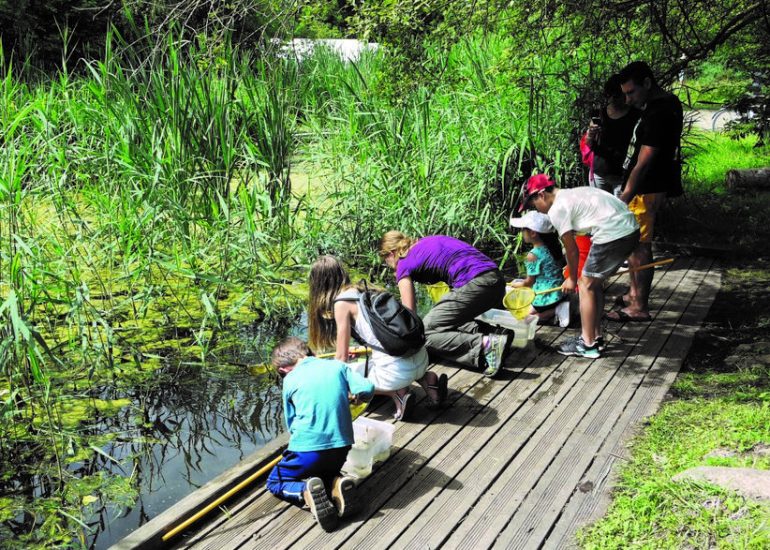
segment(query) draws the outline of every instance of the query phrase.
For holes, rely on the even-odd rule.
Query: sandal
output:
[[[613,304],[614,307],[626,308],[630,305],[625,300],[625,295],[621,294],[622,295],[617,296]]]
[[[630,314],[624,310],[620,309],[620,310],[613,311],[605,313],[605,317],[611,321],[624,322],[651,322],[652,319],[649,313],[643,313],[642,315],[636,316]]]
[[[398,395],[397,393],[393,395],[393,399],[397,401],[399,405],[396,408],[394,415],[394,419],[398,421],[405,421],[410,416],[414,402],[413,394],[410,389],[402,396]]]
[[[427,390],[436,390],[437,397],[435,400],[431,398],[429,394],[427,394],[428,403],[427,408],[432,410],[437,409],[442,405],[446,398],[448,393],[448,379],[447,375],[442,373],[438,378],[435,385],[427,384]]]

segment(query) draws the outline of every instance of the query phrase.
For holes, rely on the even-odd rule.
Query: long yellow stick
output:
[[[669,258],[667,259],[661,260],[654,262],[642,265],[619,272],[617,275],[621,275],[627,273],[640,271],[645,269],[662,265],[670,264],[670,263],[674,262],[674,258]]]
[[[370,349],[366,347],[358,347],[356,348],[351,348],[347,351],[349,355],[359,355],[367,353]],[[318,358],[330,358],[335,356],[337,352],[330,352],[329,353],[325,353],[315,356]]]
[[[282,455],[280,455],[264,466],[211,503],[199,511],[189,518],[170,530],[162,536],[162,541],[167,541],[184,530],[192,524],[200,519],[216,508],[220,506],[232,497],[267,473],[280,462]],[[355,419],[366,410],[366,406],[362,407],[360,405],[356,406],[351,405],[351,416]]]

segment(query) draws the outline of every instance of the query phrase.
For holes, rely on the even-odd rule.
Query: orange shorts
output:
[[[657,213],[662,206],[666,196],[666,192],[660,193],[652,193],[640,195],[635,195],[629,204],[629,209],[635,216],[640,227],[640,243],[648,243],[652,242],[654,224]]]

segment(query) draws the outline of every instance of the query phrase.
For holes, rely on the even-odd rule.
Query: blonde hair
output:
[[[412,238],[397,230],[391,230],[384,234],[380,242],[380,256],[383,258],[394,252],[398,259],[404,258],[407,254],[409,250],[418,240]]]

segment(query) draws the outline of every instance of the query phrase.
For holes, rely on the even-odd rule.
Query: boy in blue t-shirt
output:
[[[326,532],[336,527],[338,517],[349,517],[360,507],[354,495],[355,485],[353,478],[340,476],[340,470],[354,441],[349,401],[368,401],[373,397],[374,386],[371,382],[354,372],[342,361],[317,359],[302,339],[290,337],[281,341],[272,352],[272,363],[284,378],[282,391],[284,414],[290,435],[289,444],[281,460],[270,473],[267,482],[267,489],[277,497],[297,505],[307,504],[317,521]]]

